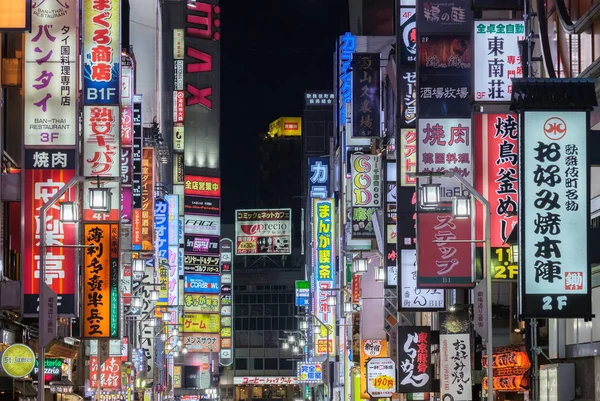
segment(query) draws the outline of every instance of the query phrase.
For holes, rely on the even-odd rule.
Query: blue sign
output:
[[[323,157],[309,157],[309,190],[310,198],[327,198],[329,191],[329,156]]]
[[[339,64],[338,77],[339,75],[338,90],[339,114],[339,126],[345,126],[346,122],[346,104],[352,102],[352,84],[351,80],[352,76],[351,67],[352,54],[356,51],[356,37],[350,33],[346,32],[344,36],[340,36],[338,44],[339,44],[338,52]]]
[[[187,293],[214,294],[220,294],[220,275],[189,274],[184,275],[184,292]]]
[[[298,362],[297,369],[297,378],[300,383],[321,383],[323,380],[323,369],[321,363],[309,362]]]
[[[165,201],[160,199],[156,199],[155,204],[154,220],[155,238],[155,244],[159,260],[159,264],[164,261],[165,265],[168,261],[168,203]]]

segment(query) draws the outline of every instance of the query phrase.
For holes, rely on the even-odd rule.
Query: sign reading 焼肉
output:
[[[237,210],[235,223],[236,231],[236,255],[287,255],[291,254],[291,209],[254,209],[250,210]]]
[[[520,169],[521,177],[519,211],[524,220],[519,225],[520,232],[521,306],[520,313],[525,317],[552,318],[585,318],[591,316],[591,296],[590,267],[588,259],[589,195],[589,185],[587,137],[588,120],[586,112],[524,112],[523,133],[520,138],[520,147],[522,154]]]

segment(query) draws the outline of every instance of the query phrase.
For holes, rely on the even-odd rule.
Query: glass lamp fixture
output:
[[[304,331],[308,329],[308,321],[303,319],[299,321],[298,325],[300,330]]]
[[[145,269],[145,260],[143,259],[138,258],[132,260],[132,271],[135,272],[139,273],[143,273]]]
[[[419,201],[422,208],[431,208],[436,207],[439,205],[441,197],[441,184],[428,182],[429,183],[423,184],[419,187]]]
[[[131,301],[131,306],[137,308],[141,308],[143,303],[141,298],[137,297],[132,297],[130,303]]]
[[[517,244],[512,244],[511,243],[510,248],[512,263],[514,264],[518,264],[519,258],[519,245]]]
[[[294,344],[296,339],[295,340],[295,336],[293,334],[289,334],[291,335],[288,335],[288,340],[287,340],[290,344]]]
[[[344,305],[344,311],[343,309],[344,314],[349,314],[353,313],[353,306],[351,302],[345,302]]]
[[[174,351],[173,354],[175,358],[179,357],[179,351]]]
[[[184,355],[188,353],[190,351],[186,348],[188,347],[183,347],[182,350],[182,352]]]
[[[99,212],[109,212],[111,208],[111,192],[110,188],[104,188],[100,187],[100,177],[98,176],[97,188],[89,188],[89,205],[90,209]]]
[[[304,339],[300,339],[298,343],[298,344],[300,347],[304,347],[306,345],[306,341]]]
[[[452,214],[455,219],[466,219],[471,217],[471,200],[469,196],[456,196],[452,198]]]
[[[149,318],[147,321],[149,327],[156,327],[158,326],[158,322],[156,318],[152,317],[154,318]]]
[[[327,298],[327,306],[331,307],[335,307],[337,304],[337,299],[336,295],[328,295]]]
[[[74,202],[70,201],[64,201],[60,203],[60,219],[62,223],[78,223],[78,204]]]
[[[385,269],[382,267],[380,266],[376,268],[375,275],[375,280],[378,282],[384,282],[385,280]]]
[[[178,336],[179,332],[177,328],[176,328],[172,330],[172,335],[174,336]]]
[[[352,272],[356,274],[362,274],[368,271],[368,259],[362,257],[362,255],[360,255],[352,260]]]
[[[158,290],[154,289],[150,290],[150,300],[153,301],[158,301],[160,295]]]
[[[177,347],[181,347],[183,346],[183,342],[180,338],[178,341],[177,339]]]
[[[171,318],[171,316],[170,312],[164,311],[166,312],[163,312],[161,317],[163,322],[170,322]]]
[[[294,346],[292,349],[293,354],[298,354],[299,352],[299,348],[298,346]]]
[[[166,341],[167,339],[167,335],[166,333],[162,333],[160,336],[161,341]]]
[[[283,341],[285,342],[282,342],[282,346],[281,346],[283,350],[285,350],[289,349],[289,343],[287,341]]]

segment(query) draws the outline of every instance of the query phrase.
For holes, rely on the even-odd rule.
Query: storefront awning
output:
[[[19,392],[24,397],[36,397],[37,395],[37,390],[33,385],[31,382],[25,381],[19,381],[15,380],[14,383],[14,387],[15,391]]]

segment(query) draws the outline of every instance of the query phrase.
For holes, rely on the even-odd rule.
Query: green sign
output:
[[[16,378],[20,378],[29,374],[34,368],[36,361],[36,357],[33,351],[27,346],[23,344],[14,344],[7,348],[2,355],[1,363],[4,370],[9,376]]]
[[[303,280],[296,280],[295,285],[295,292],[296,306],[306,307],[309,306],[310,290],[310,285],[309,281]]]

